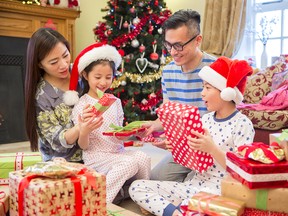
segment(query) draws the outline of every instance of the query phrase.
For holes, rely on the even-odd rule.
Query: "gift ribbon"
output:
[[[24,192],[25,188],[27,188],[31,180],[38,177],[42,177],[44,176],[33,174],[31,175],[25,176],[21,181],[18,187],[18,212],[19,216],[23,216],[23,212],[24,208],[23,203],[24,205]],[[80,179],[76,176],[75,176],[70,177],[70,178],[74,186],[75,196],[75,211],[76,215],[82,215],[82,192]],[[80,170],[77,174],[78,175],[85,175],[87,183],[93,187],[93,188],[97,190],[96,183],[94,176],[84,168]]]
[[[1,155],[0,158],[6,158],[8,157],[15,158],[14,163],[14,170],[22,170],[23,168],[23,162],[24,156],[28,157],[29,156],[41,156],[38,154],[25,154],[25,152],[17,152],[16,155]]]
[[[7,194],[3,191],[0,191],[0,200],[4,199],[5,199],[6,195]],[[5,203],[1,201],[0,202],[0,203],[3,207],[4,212],[3,216],[4,215],[6,214],[6,210]]]
[[[266,189],[258,189],[260,190],[256,190],[256,208],[259,209],[266,210],[267,208],[268,192],[268,190]]]
[[[238,147],[238,151],[241,152],[246,149],[245,155],[244,156],[245,158],[249,158],[248,155],[255,150],[259,148],[263,151],[266,157],[267,157],[275,163],[279,161],[279,160],[272,152],[268,150],[269,146],[261,142],[255,142],[251,144],[253,145],[243,145]]]

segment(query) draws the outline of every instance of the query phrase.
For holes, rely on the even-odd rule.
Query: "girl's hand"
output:
[[[90,104],[86,104],[83,109],[81,116],[81,120],[84,122],[87,121],[92,118],[95,117],[93,112],[92,111],[91,105]]]
[[[187,138],[188,140],[188,142],[187,142],[191,149],[196,150],[198,150],[211,154],[215,148],[217,148],[210,134],[207,129],[204,128],[204,134],[202,134],[196,131],[192,130],[190,132],[197,137],[194,138],[189,135]]]
[[[83,117],[79,116],[78,121],[79,121],[79,125],[80,133],[83,135],[87,135],[93,131],[94,130],[100,127],[103,123],[103,118],[102,116],[98,117],[90,117],[90,119],[82,120]]]

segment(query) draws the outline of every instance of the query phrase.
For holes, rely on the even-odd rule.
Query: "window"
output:
[[[260,39],[262,36],[262,30],[260,22],[264,20],[268,21],[276,21],[271,24],[272,32],[269,36],[266,46],[266,48],[268,59],[267,65],[272,65],[272,58],[281,54],[288,54],[288,0],[248,0],[247,7],[247,14],[246,18],[247,22],[246,33],[240,49],[240,53],[236,55],[239,58],[247,58],[247,56],[255,56],[256,60],[256,66],[260,67],[261,58],[261,54],[263,50],[263,44]]]

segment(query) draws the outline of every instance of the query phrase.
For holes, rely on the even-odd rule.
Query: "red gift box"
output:
[[[227,170],[231,175],[234,178],[251,189],[270,188],[280,188],[278,187],[287,188],[288,186],[288,161],[284,161],[273,164],[266,164],[256,161],[249,159],[244,159],[242,156],[232,152],[227,152],[226,154],[227,158],[226,163]]]
[[[92,108],[93,113],[97,116],[101,116],[117,99],[114,95],[106,93],[99,99],[99,100]]]
[[[213,158],[207,153],[200,151],[196,150],[192,150],[187,143],[187,136],[189,135],[195,137],[190,131],[193,130],[203,133],[202,123],[200,117],[199,111],[197,107],[178,103],[169,101],[165,103],[156,111],[159,118],[164,128],[166,137],[170,142],[173,148],[172,153],[174,159],[177,163],[201,173],[207,170],[211,166],[213,165]]]

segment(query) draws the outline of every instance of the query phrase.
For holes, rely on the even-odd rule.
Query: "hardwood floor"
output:
[[[30,151],[30,144],[27,140],[27,142],[7,143],[9,144],[0,144],[0,153],[18,152],[25,152]]]

